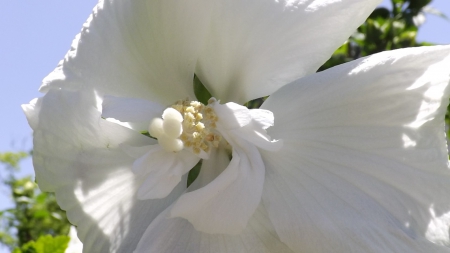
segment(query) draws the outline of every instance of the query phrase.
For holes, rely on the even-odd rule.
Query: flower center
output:
[[[184,148],[190,149],[195,154],[201,157],[209,153],[210,149],[213,147],[217,148],[222,138],[215,129],[218,118],[213,108],[208,105],[205,105],[197,101],[180,100],[163,111],[162,118],[156,118],[152,120],[149,126],[149,131],[150,135],[158,139],[159,144],[167,151],[176,152],[180,151]]]

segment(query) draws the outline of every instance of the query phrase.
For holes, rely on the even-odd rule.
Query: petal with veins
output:
[[[224,1],[216,1],[212,13],[211,24],[195,72],[201,81],[216,98],[226,102],[232,101],[242,103],[257,98],[269,95],[281,87],[299,78],[315,72],[332,54],[347,39],[375,8],[381,0],[266,0],[228,0]]]
[[[141,157],[148,153],[149,152],[153,151],[154,152],[160,149],[156,149],[156,145],[150,145],[146,146],[134,147],[129,145],[123,144],[121,144],[120,147],[125,153],[131,157],[136,159]]]
[[[187,97],[194,98],[192,83],[194,72],[200,49],[210,22],[211,6],[214,1],[202,0],[183,1],[175,0],[136,1],[112,0],[100,0],[81,32],[74,40],[71,49],[53,72],[45,79],[41,88],[43,92],[56,88],[62,88],[72,90],[95,90],[100,97],[107,95],[140,98],[163,104]]]
[[[262,125],[253,119],[252,122],[245,126],[241,128],[230,131],[232,134],[245,140],[246,140],[259,148],[270,151],[274,152],[280,150],[283,145],[283,140],[272,140],[270,136],[267,134],[266,130],[262,129]]]
[[[264,177],[264,166],[257,148],[251,144],[238,138],[232,139],[224,135],[224,137],[233,145],[233,157],[227,168],[211,182],[205,186],[197,190],[183,194],[170,210],[170,217],[181,217],[186,219],[193,224],[196,229],[203,232],[215,234],[237,234],[243,230],[260,202]]]
[[[157,218],[148,228],[138,245],[135,253],[172,253],[176,252],[191,253],[247,253],[251,252],[258,253],[293,253],[287,246],[280,241],[269,219],[264,207],[261,203],[248,222],[248,226],[238,235],[232,235],[210,234],[197,231],[187,220],[180,218],[167,218],[170,211],[170,207]],[[228,155],[222,147],[216,150],[211,150],[210,160],[204,160],[202,166],[199,176],[189,188],[190,191],[194,191],[208,184],[212,181],[225,170],[229,162]]]
[[[450,46],[406,49],[382,53],[348,63],[297,81],[282,88],[266,100],[262,107],[273,112],[276,120],[274,127],[267,129],[271,137],[284,139],[284,146],[278,153],[261,151],[267,171],[263,197],[271,220],[282,241],[298,252],[397,252],[449,252],[450,249],[433,244],[425,239],[426,230],[432,218],[429,209],[433,206],[437,216],[450,211],[450,202],[448,196],[450,175],[444,130],[444,118],[449,98]]]
[[[153,145],[147,153],[134,161],[132,171],[140,177],[145,178],[145,180],[138,189],[138,198],[142,200],[145,199],[157,199],[164,198],[169,195],[169,194],[181,180],[183,175],[187,173],[191,169],[198,163],[199,158],[190,152],[185,150],[175,153],[166,151],[159,145]]]
[[[149,227],[143,236],[134,253],[176,253],[180,252],[187,253],[294,253],[283,243],[279,239],[275,232],[266,212],[264,207],[260,205],[248,223],[248,226],[238,235],[209,234],[198,231],[187,221],[181,218],[166,219],[168,210],[162,213]]]
[[[177,199],[186,188],[186,178],[176,187],[168,197],[164,199],[139,201],[136,196],[138,188],[142,183],[143,178],[132,173],[131,168],[134,159],[123,153],[120,144],[132,146],[147,146],[153,143],[151,139],[122,126],[101,119],[100,114],[96,107],[96,101],[95,96],[61,90],[51,90],[42,98],[35,100],[31,104],[23,106],[25,113],[34,131],[34,139],[33,162],[40,188],[44,191],[55,191],[58,203],[62,209],[66,210],[69,221],[77,226],[79,238],[84,242],[84,252],[113,253],[126,253],[133,252],[142,235],[153,219]]]
[[[213,98],[214,102],[210,104],[219,118],[218,121],[221,125],[224,130],[227,130],[239,128],[249,124],[252,118],[251,117],[250,111],[247,107],[231,102],[225,104],[221,104]]]
[[[102,117],[107,118],[113,118],[123,122],[143,122],[148,125],[151,120],[158,117],[161,117],[162,112],[164,111],[164,107],[161,104],[142,99],[131,98],[127,98],[111,96],[106,96],[103,98],[102,109]]]
[[[153,145],[149,147],[148,152],[134,161],[132,171],[137,175],[141,176],[149,172],[154,170],[158,170],[161,168],[173,166],[172,165],[175,158],[173,153],[167,152],[159,145]],[[145,150],[148,147],[140,147],[139,149]],[[128,148],[128,153],[131,149]],[[138,150],[135,147],[134,150]]]
[[[269,127],[273,126],[274,122],[274,116],[272,112],[268,110],[260,109],[251,109],[250,112],[250,114],[253,120],[254,120],[262,127],[260,128],[266,129]]]

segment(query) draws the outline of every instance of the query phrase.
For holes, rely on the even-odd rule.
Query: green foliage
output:
[[[206,105],[207,103],[208,105],[208,101],[212,96],[210,93],[200,80],[196,75],[194,75],[193,84],[194,89],[194,93],[198,101]]]
[[[53,237],[49,235],[38,237],[37,241],[31,241],[25,244],[21,248],[17,248],[11,253],[64,253],[67,247],[70,240],[69,236],[64,236],[64,235]]]
[[[424,12],[423,8],[431,2],[431,0],[392,0],[392,8],[388,9],[383,7],[377,8],[349,39],[346,43],[339,48],[333,55],[330,60],[323,65],[319,70],[323,70],[355,59],[384,51],[402,48],[429,45],[431,43],[420,43],[416,41],[417,33],[419,28],[419,24],[413,21]]]
[[[26,153],[22,152],[15,153],[11,152],[0,154],[0,161],[7,170],[8,176],[1,182],[10,189],[14,207],[9,209],[0,211],[0,243],[7,246],[11,249],[17,247],[21,247],[31,241],[37,241],[42,235],[67,235],[70,228],[70,224],[67,220],[65,212],[61,210],[57,204],[54,194],[40,192],[37,185],[30,176],[18,179],[15,176],[14,171],[19,170],[19,162],[28,156]],[[25,252],[34,252],[32,251],[22,251]],[[14,170],[9,169],[14,167]]]
[[[18,245],[21,245],[31,240],[36,240],[39,236],[47,234],[54,235],[65,235],[69,233],[70,225],[67,220],[65,212],[61,210],[57,204],[54,194],[39,192],[36,184],[32,182],[30,177],[25,178],[9,182],[9,183],[13,192],[13,200],[16,206],[17,207],[8,211],[10,219],[10,226],[17,228]]]
[[[198,176],[199,175],[202,163],[202,160],[200,160],[190,171],[188,175],[187,183],[187,187],[189,187],[195,180]]]
[[[29,156],[28,155],[28,154],[24,152],[7,152],[3,153],[0,153],[0,163],[6,164],[7,168],[11,168],[18,169],[19,162],[23,159]]]

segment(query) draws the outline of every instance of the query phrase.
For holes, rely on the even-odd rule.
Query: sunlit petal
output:
[[[377,0],[279,0],[228,0],[226,1],[216,1],[212,14],[211,25],[197,65],[196,73],[209,90],[213,96],[225,103],[231,101],[243,103],[255,98],[269,95],[282,86],[296,79],[315,72],[332,54],[358,27],[381,1]]]
[[[123,122],[145,122],[148,126],[151,120],[155,118],[160,117],[165,108],[163,105],[146,100],[142,99],[130,98],[117,97],[111,96],[106,96],[103,98],[102,109],[102,117],[107,118],[113,118],[119,120]]]
[[[200,159],[189,151],[183,151],[176,153],[164,151],[159,145],[155,145],[145,154],[134,161],[132,170],[138,176],[146,179],[141,185],[138,191],[138,199],[158,199],[167,197],[170,193],[181,180],[183,175],[193,168]]]
[[[147,146],[152,143],[151,139],[122,126],[101,119],[100,114],[96,107],[96,99],[92,93],[85,94],[60,90],[51,90],[43,97],[24,107],[25,113],[34,131],[33,163],[36,173],[36,179],[42,191],[55,191],[57,200],[62,209],[66,210],[69,221],[77,226],[79,239],[83,241],[85,252],[111,253],[128,253],[133,251],[145,230],[152,220],[176,199],[186,188],[186,180],[178,185],[166,199],[138,201],[136,192],[144,179],[132,173],[131,169],[134,159],[122,151],[121,144],[133,146]]]
[[[293,253],[290,249],[280,241],[270,221],[263,205],[260,205],[249,221],[245,229],[238,235],[209,234],[197,231],[190,222],[182,218],[167,218],[170,207],[157,218],[146,231],[138,245],[136,253],[144,252],[149,253],[153,252],[158,253],[172,253],[176,252],[191,253],[246,253],[250,252],[261,253]],[[211,152],[210,160],[204,160],[202,166],[199,176],[196,180],[189,188],[190,191],[199,189],[208,184],[221,174],[227,166],[229,162],[228,155],[222,147]]]
[[[259,153],[256,147],[249,143],[238,139],[233,139],[233,156],[227,168],[211,182],[205,186],[197,190],[183,194],[170,211],[170,217],[181,217],[187,219],[197,230],[208,233],[233,234],[237,234],[245,228],[250,218],[260,202],[264,177],[264,166]]]
[[[239,128],[249,124],[252,118],[250,112],[250,110],[246,107],[232,102],[224,104],[220,104],[218,100],[210,105],[214,109],[215,113],[219,116],[218,120],[224,130],[227,130]]]
[[[139,1],[111,0],[101,0],[96,7],[80,33],[75,39],[70,50],[63,61],[59,65],[44,81],[40,91],[46,91],[52,88],[61,88],[73,90],[86,90],[95,89],[99,96],[108,95],[146,99],[163,104],[187,97],[195,98],[192,88],[192,80],[197,59],[210,19],[212,1],[202,0],[185,1],[173,0]]]
[[[197,231],[187,220],[180,218],[173,218],[167,219],[167,211],[162,213],[149,227],[139,243],[135,253],[176,253],[180,252],[187,253],[247,253],[251,252],[258,253],[294,253],[287,246],[280,241],[273,227],[263,206],[261,204],[248,223],[248,226],[238,235],[209,234]]]
[[[263,198],[270,217],[280,238],[294,250],[301,252],[449,252],[450,249],[433,244],[425,239],[425,234],[432,217],[429,210],[431,206],[438,216],[450,211],[448,157],[445,143],[444,116],[448,102],[450,68],[450,46],[407,49],[382,53],[328,70],[299,80],[274,93],[262,107],[273,112],[275,116],[275,126],[268,129],[270,136],[284,140],[284,146],[278,153],[261,151],[267,170]]]

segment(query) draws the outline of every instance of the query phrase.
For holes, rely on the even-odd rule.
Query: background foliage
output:
[[[15,153],[10,152],[0,154],[0,162],[3,167],[1,178],[3,184],[9,188],[14,207],[12,208],[0,211],[0,243],[7,246],[13,253],[56,253],[58,247],[63,247],[62,253],[67,246],[69,239],[67,235],[70,228],[70,224],[67,220],[65,212],[60,209],[56,202],[56,199],[53,193],[40,192],[37,185],[30,176],[22,178],[16,178],[15,172],[19,170],[19,165],[21,160],[29,156],[29,154],[22,152]],[[60,235],[58,237],[51,237]]]

